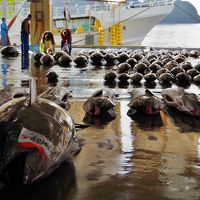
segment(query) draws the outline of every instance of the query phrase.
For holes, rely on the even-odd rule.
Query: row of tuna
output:
[[[94,65],[107,65],[111,68],[109,72],[106,73],[104,77],[105,81],[109,83],[113,82],[117,79],[125,84],[129,79],[132,84],[137,84],[143,79],[148,83],[154,83],[157,79],[161,85],[165,85],[169,86],[173,83],[177,83],[177,85],[182,86],[186,86],[192,83],[200,83],[200,64],[193,66],[188,60],[187,62],[188,57],[199,58],[200,54],[199,50],[191,50],[191,51],[183,49],[183,50],[170,51],[165,49],[157,50],[150,49],[150,51],[147,51],[139,49],[133,51],[131,50],[116,50],[112,49],[100,50],[96,49],[98,50],[80,51],[73,60],[67,51],[58,51],[53,55],[41,53],[35,53],[33,57],[36,62],[43,65],[51,65],[55,64],[55,62],[62,66],[69,66],[72,61],[79,67],[86,67],[88,62],[90,62]],[[8,55],[12,54],[15,55],[17,51],[11,47],[4,47],[0,52],[4,55],[9,51]]]
[[[199,51],[188,51],[184,50],[180,51],[158,50],[152,50],[148,52],[145,52],[141,50],[138,50],[133,53],[128,52],[128,53],[124,52],[120,53],[117,58],[118,64],[108,72],[104,75],[104,80],[111,83],[116,80],[116,78],[120,81],[124,83],[129,80],[133,84],[138,84],[143,78],[146,83],[154,83],[157,79],[161,85],[169,85],[169,86],[173,83],[177,83],[177,85],[182,86],[189,85],[193,82],[194,83],[200,83],[200,64],[193,66],[188,60],[187,62],[188,57],[199,58]],[[100,54],[100,52],[96,52],[95,54]],[[111,54],[108,54],[104,56],[107,56]]]
[[[176,88],[169,88],[162,90],[161,95],[162,95],[162,99],[154,95],[150,90],[146,89],[137,88],[133,89],[130,93],[130,101],[128,104],[129,110],[127,114],[132,117],[136,112],[138,112],[149,115],[155,115],[159,113],[164,107],[164,105],[178,109],[180,111],[193,116],[200,116],[200,96],[194,93],[190,93],[184,90],[181,86]],[[114,99],[115,95],[113,91],[109,89],[102,89],[104,90],[99,90],[92,95],[85,103],[83,107],[85,111],[89,114],[93,116],[101,115],[101,114],[109,111],[115,107]]]
[[[180,51],[158,50],[153,50],[146,52],[140,49],[134,51],[128,50],[100,50],[80,51],[76,56],[74,60],[66,52],[62,51],[56,52],[53,56],[48,54],[36,53],[33,58],[38,62],[44,65],[51,64],[56,62],[62,66],[69,66],[72,61],[76,64],[77,67],[86,67],[88,62],[94,65],[107,65],[107,68],[111,70],[104,75],[105,84],[112,84],[118,79],[121,83],[125,85],[129,80],[134,85],[139,84],[143,79],[148,84],[155,84],[156,79],[161,85],[169,87],[174,83],[180,86],[184,87],[190,85],[191,83],[200,84],[200,64],[192,65],[188,60],[189,57],[195,58],[199,58],[200,52],[196,50],[189,51],[185,50]]]

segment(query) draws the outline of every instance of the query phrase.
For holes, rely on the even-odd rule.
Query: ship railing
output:
[[[171,5],[173,4],[175,0],[145,0],[147,1],[132,0],[132,2],[131,0],[127,6],[128,7],[140,8],[145,7],[149,7],[162,6]]]
[[[91,10],[96,12],[109,11],[113,8],[107,4],[101,5],[102,4],[97,4],[91,5],[79,6],[77,3],[75,6],[71,6],[69,7],[70,15],[73,18],[74,17],[89,16]],[[53,10],[53,16],[57,18],[61,17],[62,15],[63,17],[64,8],[60,7],[54,7]]]
[[[89,7],[90,6],[80,6],[76,5],[72,7],[69,7],[70,15],[72,17],[76,17],[76,16],[80,17],[82,16],[86,16],[88,15]],[[61,16],[59,17],[63,16],[64,11],[64,7],[54,7],[53,10],[53,16],[57,18],[57,17]]]
[[[116,4],[112,3],[105,3],[105,2],[102,4],[96,3],[89,5],[81,6],[77,4],[74,6],[70,6],[69,8],[71,17],[77,17],[86,16],[90,16],[90,12],[100,12],[111,11],[118,6],[125,6],[126,8],[133,7],[137,8],[146,7],[162,6],[166,5],[170,5],[174,3],[174,0],[142,0],[144,1],[138,0],[132,0],[127,3],[128,4],[120,3]],[[53,18],[60,18],[64,17],[64,6],[62,7],[53,7]],[[14,17],[17,11],[20,4],[18,2],[14,4],[13,3],[14,7],[8,7],[7,13],[9,13],[9,16],[7,17],[11,18]],[[29,6],[25,6],[21,11],[20,16],[22,17],[26,17],[30,11]],[[0,10],[2,10],[2,3],[0,3]]]
[[[173,4],[175,0],[146,0],[142,1],[136,0],[131,0],[133,1],[129,1],[129,3],[108,3],[104,2],[103,4],[96,3],[89,5],[83,6],[79,6],[77,3],[75,6],[71,7],[69,7],[71,17],[82,16],[89,16],[91,11],[94,12],[100,12],[111,11],[115,8],[121,6],[123,6],[127,8],[132,7],[138,8],[147,7],[164,6]],[[55,11],[60,8],[54,8],[54,16],[58,16],[57,13],[59,11]]]

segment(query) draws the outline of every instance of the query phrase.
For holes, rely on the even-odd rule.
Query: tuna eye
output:
[[[180,101],[178,101],[178,104],[181,106],[183,106],[183,103]]]
[[[62,101],[66,102],[68,98],[68,96],[69,95],[65,94],[62,99]]]
[[[165,97],[167,101],[171,101],[172,102],[173,101],[171,97],[167,96],[165,96]]]
[[[96,106],[101,106],[103,104],[103,100],[101,99],[96,100],[96,104],[95,102]]]

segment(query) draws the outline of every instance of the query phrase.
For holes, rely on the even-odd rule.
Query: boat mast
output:
[[[64,16],[66,20],[66,28],[67,26],[67,22],[71,21],[70,20],[70,16],[69,5],[69,0],[63,0],[64,6]]]
[[[6,0],[2,0],[2,17],[7,18],[7,4]]]

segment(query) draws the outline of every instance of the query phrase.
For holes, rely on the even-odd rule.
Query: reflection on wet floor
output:
[[[199,188],[199,167],[200,163],[199,156],[199,136],[200,132],[193,132],[193,128],[186,133],[182,133],[180,130],[185,128],[186,124],[174,124],[163,111],[159,117],[148,119],[147,124],[141,125],[145,120],[141,119],[133,120],[126,115],[127,109],[127,101],[120,101],[115,108],[117,115],[116,119],[112,121],[105,127],[91,127],[78,132],[79,139],[81,137],[82,150],[75,160],[78,192],[74,195],[72,199],[190,199],[191,195],[195,199],[199,199],[200,195]],[[84,114],[82,111],[82,102],[73,102],[70,112],[76,122],[80,122]]]
[[[137,115],[132,119],[127,115],[129,98],[127,91],[131,90],[134,86],[129,83],[127,87],[122,87],[117,83],[111,86],[104,85],[103,76],[107,69],[104,66],[100,67],[89,66],[81,69],[71,66],[71,68],[62,68],[58,66],[54,66],[50,68],[40,67],[34,67],[32,59],[18,57],[14,59],[1,58],[1,66],[0,75],[1,79],[0,86],[3,87],[13,82],[16,88],[28,88],[28,80],[31,75],[37,77],[38,89],[39,93],[43,92],[48,86],[46,76],[49,71],[56,71],[59,75],[58,85],[63,85],[69,88],[72,96],[69,100],[71,104],[69,112],[76,123],[82,123],[86,120],[92,126],[77,132],[82,151],[74,158],[75,170],[76,187],[70,188],[67,181],[63,179],[64,185],[71,189],[69,200],[88,200],[92,199],[101,200],[130,200],[135,199],[139,200],[152,199],[156,200],[165,199],[200,199],[200,130],[199,119],[183,115],[176,111],[167,109],[162,111],[160,115],[152,117]],[[116,117],[106,122],[100,119],[92,119],[86,118],[85,113],[82,107],[84,100],[92,94],[97,89],[110,86],[118,95],[115,109]],[[41,199],[46,199],[48,196],[43,196],[45,189],[43,190],[34,190],[36,197],[41,195]],[[190,89],[199,92],[199,86],[192,85]],[[69,175],[64,172],[60,172],[64,175],[59,175],[59,179]],[[60,196],[53,199],[67,199],[66,195]],[[155,90],[160,91],[161,87],[157,82]],[[55,188],[59,187],[55,181],[54,195],[57,195]],[[145,87],[143,83],[138,87]]]

